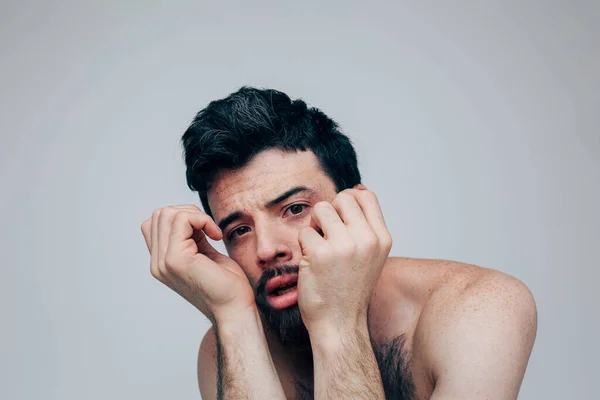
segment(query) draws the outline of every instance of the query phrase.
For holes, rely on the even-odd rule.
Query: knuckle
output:
[[[361,195],[367,199],[374,201],[377,201],[377,197],[375,193],[371,191],[367,190],[363,190],[362,192],[361,190]]]
[[[160,281],[162,281],[162,276],[159,270],[154,268],[151,268],[151,275],[156,279]]]
[[[381,242],[381,245],[385,250],[390,251],[393,244],[393,241],[391,237],[392,236],[388,234],[383,238]]]
[[[319,245],[314,251],[314,258],[320,262],[324,262],[328,261],[331,257],[332,255],[329,246],[323,245]]]
[[[343,199],[341,199],[339,194],[331,201],[331,205],[335,208],[338,209],[341,205],[343,203]]]
[[[167,249],[164,255],[164,259],[161,261],[163,262],[158,265],[162,264],[164,269],[165,270],[171,272],[178,268],[177,267],[178,263],[174,254],[171,248],[167,248]]]
[[[349,204],[355,200],[354,196],[350,193],[346,191],[347,192],[342,192],[338,193],[331,203],[335,208],[338,208]]]
[[[170,255],[166,255],[164,263],[164,267],[166,271],[173,274],[177,274],[181,269],[181,265],[177,262],[178,261],[173,259],[174,257]]]
[[[173,207],[169,206],[163,208],[162,214],[166,215],[167,217],[171,217],[176,214],[179,210]]]
[[[353,196],[348,190],[345,190],[340,192],[336,195],[335,199],[339,201],[340,200],[347,201],[354,197]]]
[[[151,219],[146,219],[141,225],[141,227],[142,233],[147,234],[145,233],[149,232],[151,225]]]
[[[363,249],[368,250],[372,250],[378,247],[378,242],[377,237],[373,234],[368,234],[370,235],[365,235],[365,237],[361,239],[360,245]]]
[[[182,222],[188,220],[188,218],[189,212],[187,211],[177,210],[179,211],[175,211],[174,216],[175,217],[173,217],[175,221]]]

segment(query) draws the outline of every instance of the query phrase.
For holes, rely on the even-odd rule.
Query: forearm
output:
[[[270,354],[258,312],[257,311],[232,320],[217,322],[216,326],[217,338],[217,359],[218,363],[217,396],[218,400],[241,399],[286,399]]]
[[[311,341],[313,349],[314,367],[314,381],[315,399],[350,398],[354,399],[385,400],[385,395],[378,366],[370,341],[366,320],[358,326],[347,329],[337,329],[333,327],[324,330],[311,332]]]

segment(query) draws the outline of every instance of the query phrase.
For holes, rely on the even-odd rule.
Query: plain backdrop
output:
[[[600,184],[600,2],[587,1],[322,2],[62,1],[2,1],[0,8],[0,188],[2,276],[0,280],[0,399],[199,399],[196,378],[196,352],[209,323],[198,311],[149,274],[149,257],[139,226],[159,206],[200,202],[186,186],[179,139],[194,115],[211,100],[224,97],[244,85],[276,88],[319,108],[337,120],[356,145],[365,185],[378,194],[394,241],[392,255],[456,260],[501,270],[526,282],[538,302],[539,324],[537,339],[519,399],[597,399],[599,321],[597,302]]]

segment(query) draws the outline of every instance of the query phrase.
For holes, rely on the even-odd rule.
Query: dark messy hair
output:
[[[205,212],[213,217],[207,201],[207,193],[216,174],[222,170],[236,170],[248,164],[254,156],[265,150],[274,148],[289,152],[310,150],[316,155],[322,169],[332,180],[338,192],[360,183],[361,179],[357,164],[357,156],[349,138],[339,131],[337,123],[316,108],[309,108],[303,100],[291,100],[289,96],[282,92],[270,89],[260,89],[245,86],[225,98],[210,102],[207,107],[199,111],[181,139],[184,151],[187,184],[190,189],[198,192]]]

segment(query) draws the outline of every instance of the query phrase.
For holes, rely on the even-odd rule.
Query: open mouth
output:
[[[297,274],[285,274],[273,278],[267,282],[265,289],[266,297],[269,303],[273,308],[280,309],[285,308],[297,303]]]
[[[278,296],[288,293],[292,290],[296,288],[296,284],[291,284],[287,285],[284,285],[276,289],[272,292],[269,294],[273,296]]]

